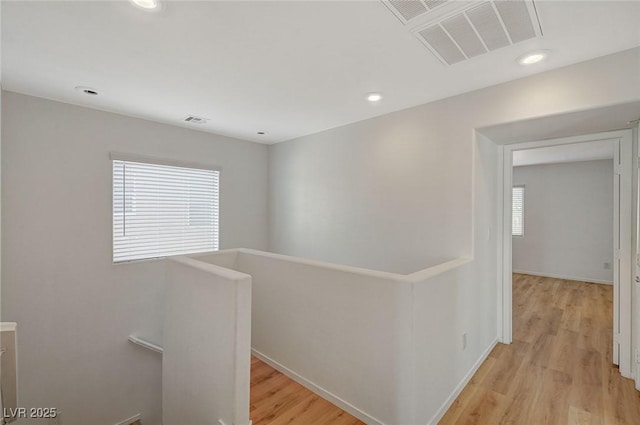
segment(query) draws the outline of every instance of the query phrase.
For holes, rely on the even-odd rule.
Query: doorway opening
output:
[[[632,132],[627,130],[508,145],[502,146],[502,182],[501,275],[501,294],[502,342],[511,343],[514,335],[513,320],[513,272],[530,272],[530,276],[547,274],[547,278],[555,279],[569,278],[601,284],[610,280],[612,284],[613,319],[611,333],[612,362],[619,365],[621,376],[632,378],[631,310],[632,196]],[[612,188],[609,209],[612,219],[609,229],[610,240],[607,254],[590,252],[603,261],[584,260],[586,243],[580,244],[579,238],[598,238],[600,250],[607,237],[596,233],[605,229],[585,228],[582,235],[574,232],[572,237],[579,240],[566,241],[570,230],[591,221],[602,223],[608,213],[603,207],[599,214],[592,205],[589,214],[578,214],[580,206],[576,206],[575,217],[565,217],[572,211],[563,211],[565,222],[558,227],[538,225],[541,220],[527,220],[527,200],[538,203],[543,199],[543,204],[535,207],[552,210],[561,203],[566,210],[568,198],[576,198],[580,194],[570,193],[563,197],[553,182],[554,172],[570,180],[585,179],[587,174],[580,177],[579,166],[571,170],[559,171],[561,167],[548,166],[541,177],[528,185],[525,180],[533,178],[532,172],[514,172],[513,166],[528,162],[532,164],[554,155],[556,162],[565,162],[572,157],[586,159],[589,152],[596,152],[604,162],[599,165],[601,174],[609,168]],[[547,237],[546,248],[541,253],[532,251],[529,241]],[[575,190],[582,191],[581,197],[589,197],[589,188],[577,184]],[[548,199],[557,199],[557,206]],[[512,255],[515,247],[518,256]]]

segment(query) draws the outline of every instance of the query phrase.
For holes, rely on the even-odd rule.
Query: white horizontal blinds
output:
[[[524,187],[520,186],[512,187],[512,235],[517,236],[524,236]]]
[[[118,262],[161,257],[174,255],[217,250],[219,235],[219,171],[207,169],[192,168],[113,159],[113,261]]]

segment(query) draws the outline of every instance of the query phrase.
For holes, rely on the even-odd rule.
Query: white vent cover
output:
[[[194,124],[205,124],[208,120],[208,119],[200,117],[194,116],[195,115],[190,115],[184,118],[185,123],[186,122]]]
[[[414,34],[444,63],[451,65],[500,48],[542,35],[535,9],[531,0],[493,0],[474,5],[469,8],[444,17],[436,21],[420,26],[413,30]]]
[[[445,0],[380,0],[437,58],[444,63],[450,65],[529,39],[543,36],[533,0],[489,0],[467,1]]]
[[[403,23],[407,23],[413,19],[422,15],[452,0],[382,0],[389,8]]]

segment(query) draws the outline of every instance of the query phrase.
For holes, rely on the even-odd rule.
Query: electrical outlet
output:
[[[636,349],[635,354],[635,359],[636,363],[640,364],[640,349]]]
[[[462,349],[465,350],[467,346],[467,334],[466,332],[462,334]]]
[[[610,270],[611,268],[611,263],[609,262],[604,262],[604,269],[606,270]]]

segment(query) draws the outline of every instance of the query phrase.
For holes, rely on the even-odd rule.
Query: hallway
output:
[[[511,345],[498,344],[442,419],[440,425],[501,424],[526,425],[555,424],[559,425],[586,424],[637,424],[640,417],[640,393],[635,390],[632,380],[623,378],[612,364],[612,286],[525,275],[513,274],[513,341]]]

